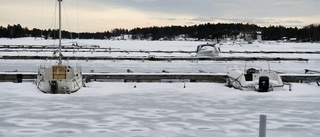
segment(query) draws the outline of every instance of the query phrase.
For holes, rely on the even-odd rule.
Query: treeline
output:
[[[320,24],[312,24],[310,25],[309,25],[299,29],[297,27],[293,28],[288,28],[281,26],[277,26],[261,27],[262,37],[262,39],[267,40],[279,40],[285,37],[288,38],[295,38],[300,41],[303,42],[319,42],[320,40]]]
[[[89,32],[75,33],[74,32],[62,31],[62,38],[66,38],[95,39],[108,39],[125,35],[130,35],[132,39],[146,39],[157,40],[161,39],[168,40],[172,40],[178,36],[182,36],[186,38],[203,39],[220,39],[227,38],[236,39],[240,34],[244,34],[251,37],[252,39],[256,39],[257,32],[262,32],[258,34],[261,35],[262,40],[280,40],[284,38],[295,38],[300,41],[307,42],[320,41],[320,24],[313,24],[300,28],[294,27],[296,28],[280,26],[276,26],[260,27],[254,24],[230,23],[229,24],[221,23],[214,24],[210,23],[205,23],[207,24],[202,24],[190,26],[173,26],[157,27],[135,28],[131,30],[123,29],[114,29],[110,31],[98,32],[93,33]],[[49,29],[41,30],[36,28],[30,29],[23,27],[19,24],[15,25],[9,25],[5,27],[0,26],[0,37],[9,38],[32,37],[41,37],[53,39],[58,39],[58,31],[55,29]]]
[[[145,39],[150,37],[154,40],[160,39],[161,38],[165,38],[170,39],[182,34],[189,38],[206,39],[214,39],[226,37],[236,37],[241,32],[250,33],[255,32],[260,29],[259,28],[259,27],[253,24],[225,24],[217,23],[219,24],[214,24],[206,23],[208,24],[203,24],[191,26],[174,26],[158,27],[140,28],[136,28],[129,31],[133,36],[133,38],[141,38]]]

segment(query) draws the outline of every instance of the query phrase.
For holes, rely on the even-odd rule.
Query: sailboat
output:
[[[59,4],[59,36],[58,63],[54,65],[51,65],[47,67],[46,65],[42,66],[39,67],[37,77],[35,83],[38,89],[44,93],[55,94],[66,94],[73,93],[77,91],[83,86],[83,82],[82,75],[81,67],[77,65],[76,68],[74,68],[68,65],[62,64],[62,60],[61,47],[62,49],[61,40],[61,4],[62,0],[58,0]]]

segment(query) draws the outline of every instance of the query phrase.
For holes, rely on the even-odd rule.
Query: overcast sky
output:
[[[312,23],[320,23],[320,0],[63,0],[63,29],[76,32],[81,31],[86,31],[93,32],[110,30],[114,28],[123,28],[130,29],[138,27],[162,26],[181,25],[192,25],[209,22],[212,23],[253,23],[260,26],[279,25],[290,27],[300,27],[308,25]],[[9,24],[19,24],[26,26],[30,29],[35,28],[56,28],[54,24],[54,15],[56,0],[0,0],[0,25],[5,26]]]

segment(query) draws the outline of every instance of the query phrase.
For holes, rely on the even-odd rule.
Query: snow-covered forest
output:
[[[62,31],[62,37],[70,39],[76,38],[85,39],[116,39],[121,40],[125,39],[136,40],[182,40],[214,40],[227,38],[234,39],[241,34],[243,34],[242,37],[251,40],[257,39],[257,35],[261,35],[262,40],[284,40],[294,39],[295,41],[306,42],[316,42],[320,41],[320,24],[312,24],[301,28],[293,27],[275,26],[261,27],[254,24],[230,23],[229,24],[223,23],[219,23],[215,24],[211,23],[205,23],[207,24],[202,24],[190,26],[166,26],[160,27],[156,26],[143,28],[135,28],[130,30],[121,28],[117,28],[107,31],[101,30],[101,32],[81,32],[79,33],[66,31]],[[58,35],[57,33],[57,29],[53,28],[43,30],[35,28],[31,29],[27,27],[23,27],[19,24],[16,25],[0,26],[0,37],[12,38],[27,37],[38,37],[51,38],[56,39]]]

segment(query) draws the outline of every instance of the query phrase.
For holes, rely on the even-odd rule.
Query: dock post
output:
[[[289,91],[292,91],[292,84],[289,84]]]
[[[16,79],[17,77],[16,82],[18,83],[22,83],[22,79],[23,75],[21,74],[17,74]]]
[[[266,115],[260,115],[259,130],[259,137],[266,137],[266,131],[267,117]]]

